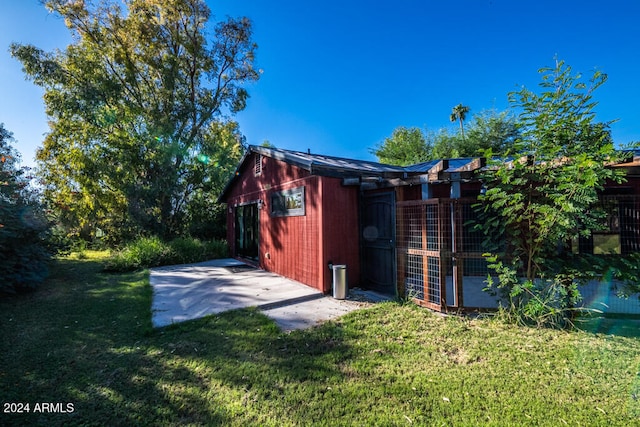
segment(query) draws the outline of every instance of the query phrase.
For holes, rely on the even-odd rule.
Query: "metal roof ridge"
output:
[[[364,170],[369,168],[357,166],[368,166],[374,168],[378,168],[380,172],[388,172],[390,168],[397,173],[407,172],[406,167],[386,164],[374,161],[353,159],[349,158],[319,154],[306,153],[304,152],[273,147],[266,147],[250,145],[249,150],[255,152],[284,161],[288,160],[293,163],[301,163],[294,160],[299,159],[304,159],[305,170],[314,166],[332,167],[332,161],[334,166],[344,170],[346,165],[338,165],[334,163],[344,163],[353,165],[348,169],[357,170]]]

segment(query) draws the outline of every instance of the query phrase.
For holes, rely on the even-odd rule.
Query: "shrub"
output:
[[[144,237],[136,240],[127,245],[126,247],[112,255],[106,264],[106,269],[112,271],[128,271],[146,267],[152,267],[160,265],[168,258],[171,251],[170,247],[157,237]]]
[[[10,132],[6,131],[0,122],[0,258],[1,262],[0,283],[0,293],[14,293],[18,291],[34,289],[47,275],[48,265],[52,252],[47,240],[51,226],[45,216],[45,211],[39,200],[39,195],[30,185],[30,179],[26,174],[29,168],[21,168],[17,167],[19,155],[10,144],[13,139]]]
[[[171,263],[177,264],[184,263],[191,263],[216,258],[221,258],[228,255],[227,245],[225,241],[217,240],[205,242],[198,239],[190,238],[177,238],[169,243],[172,253]]]
[[[51,254],[47,248],[43,235],[46,231],[46,226],[18,225],[11,230],[10,225],[3,227],[0,233],[0,256],[2,260],[2,281],[0,281],[0,293],[13,293],[35,289],[46,277],[48,273],[48,264],[51,258]],[[11,224],[4,218],[3,222]]]
[[[171,254],[171,263],[182,264],[200,261],[206,258],[206,255],[204,246],[199,240],[191,238],[177,238],[169,243]]]
[[[167,265],[190,263],[198,262],[227,256],[228,250],[226,242],[220,240],[204,242],[191,238],[178,238],[167,243],[156,237],[145,237],[134,241],[121,250],[113,254],[106,263],[105,269],[109,271],[129,271],[141,268],[146,268]]]
[[[550,279],[541,279],[529,280],[517,277],[512,269],[502,266],[493,265],[492,267],[498,272],[498,283],[495,283],[490,275],[487,280],[488,286],[485,290],[494,291],[501,290],[501,299],[505,304],[501,304],[499,316],[504,320],[522,325],[542,327],[565,328],[573,325],[573,320],[579,312],[585,310],[576,307],[581,298],[577,287],[578,283],[571,277],[556,276]]]

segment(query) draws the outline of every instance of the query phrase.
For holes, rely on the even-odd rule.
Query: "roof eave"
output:
[[[251,152],[250,148],[244,151],[244,153],[235,170],[234,171],[233,175],[227,182],[221,193],[217,199],[217,203],[226,203],[227,194],[235,180],[238,179],[239,171],[244,163]]]

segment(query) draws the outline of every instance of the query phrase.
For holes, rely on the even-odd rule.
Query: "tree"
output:
[[[432,152],[433,158],[476,157],[502,155],[512,146],[519,134],[518,124],[514,116],[508,111],[498,112],[494,110],[485,110],[472,116],[472,121],[468,126],[465,134],[453,134],[443,128],[437,133],[430,133],[427,139],[432,141],[433,148]]]
[[[67,26],[74,35],[74,42],[66,50],[48,53],[30,45],[12,44],[11,54],[20,60],[28,77],[45,89],[44,99],[50,122],[50,131],[37,155],[46,196],[77,231],[86,234],[99,227],[115,240],[134,236],[139,233],[156,234],[166,237],[180,232],[192,201],[199,190],[215,179],[216,167],[204,167],[198,157],[205,150],[213,157],[220,139],[216,133],[227,127],[231,115],[245,108],[248,93],[242,84],[259,79],[259,73],[253,66],[256,45],[251,41],[251,23],[247,18],[231,19],[218,23],[213,29],[211,39],[206,38],[210,12],[203,0],[103,0],[96,5],[83,1],[49,0],[47,7],[64,18]]]
[[[510,150],[520,135],[518,123],[514,115],[508,111],[499,112],[494,110],[486,110],[472,116],[472,120],[467,127],[465,138],[460,140],[457,145],[458,152],[464,157],[470,157],[498,155],[502,155]]]
[[[452,112],[450,116],[450,121],[453,122],[458,121],[460,126],[460,130],[462,141],[465,138],[464,133],[463,121],[466,119],[466,116],[470,109],[469,107],[462,104],[459,104],[452,108]]]
[[[498,286],[507,290],[523,316],[538,321],[543,319],[561,323],[580,296],[577,285],[596,275],[593,268],[580,272],[570,250],[566,249],[566,243],[599,229],[603,213],[597,206],[599,192],[607,179],[619,182],[623,179],[622,172],[606,166],[621,159],[621,153],[615,149],[609,130],[610,123],[596,123],[592,93],[606,81],[607,76],[596,71],[586,84],[563,61],[558,61],[554,68],[542,68],[541,93],[535,93],[525,88],[509,95],[510,102],[521,112],[519,117],[523,134],[515,140],[509,152],[512,161],[493,161],[482,177],[487,189],[485,195],[480,197],[482,210],[480,226],[489,238],[486,242],[490,249],[487,255],[500,280]]]
[[[199,162],[192,170],[187,180],[193,187],[190,201],[186,208],[185,232],[195,237],[207,239],[218,238],[222,239],[226,238],[226,210],[224,206],[217,203],[218,196],[222,191],[229,178],[233,173],[245,150],[245,141],[239,130],[239,125],[235,122],[219,123],[213,122],[209,134],[213,137],[205,139],[202,149],[197,158]]]
[[[431,154],[431,159],[438,159],[457,158],[467,154],[460,151],[461,145],[461,138],[459,134],[454,134],[442,127],[438,132],[430,131],[427,133],[427,137],[433,147]]]
[[[453,134],[443,127],[438,131],[422,130],[415,128],[398,127],[393,131],[392,135],[370,151],[377,156],[380,162],[396,165],[409,165],[435,159],[462,157],[477,157],[489,154],[494,155],[502,155],[509,149],[520,134],[515,117],[508,111],[499,112],[492,110],[487,110],[474,115],[473,119],[468,128],[466,138],[462,139],[460,134]]]
[[[383,142],[373,149],[369,151],[376,156],[380,162],[393,165],[404,166],[418,163],[430,160],[432,147],[427,142],[424,134],[418,127],[408,128],[400,126],[394,130],[391,136],[386,138]]]
[[[0,273],[0,293],[11,293],[33,288],[45,278],[47,273],[47,265],[51,256],[51,252],[47,243],[47,239],[50,228],[44,214],[44,209],[38,200],[37,195],[31,187],[27,176],[28,168],[18,168],[19,155],[11,145],[13,135],[5,129],[4,125],[0,122],[0,258],[2,262],[2,269]]]

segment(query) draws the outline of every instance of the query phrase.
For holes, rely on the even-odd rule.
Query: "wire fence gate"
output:
[[[400,201],[396,203],[396,235],[397,281],[399,290],[419,304],[437,311],[472,311],[498,308],[501,301],[500,296],[485,292],[487,276],[494,271],[489,269],[482,248],[483,232],[473,229],[477,216],[473,206],[479,202],[476,198],[439,198],[423,200]],[[605,229],[575,243],[573,249],[577,253],[600,253],[627,254],[640,251],[640,196],[602,196],[601,203],[607,212]],[[582,306],[597,308],[608,313],[625,313],[640,314],[640,304],[637,297],[623,298],[617,294],[617,284],[613,282],[594,281],[580,288],[583,297]]]
[[[438,311],[491,308],[497,307],[497,299],[483,291],[489,270],[481,248],[482,240],[482,232],[474,229],[475,212],[472,205],[478,203],[476,198],[440,199],[405,201],[396,203],[397,248],[398,282],[406,295],[422,305]]]

